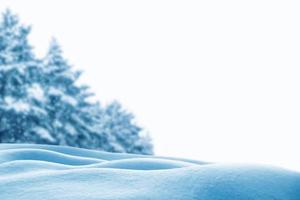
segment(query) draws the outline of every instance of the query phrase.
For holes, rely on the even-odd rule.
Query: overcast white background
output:
[[[208,161],[231,162],[251,162],[272,164],[300,171],[300,11],[299,1],[266,1],[262,0],[242,1],[165,1],[161,0],[141,1],[119,1],[79,0],[73,1],[51,0],[47,1],[25,0],[0,0],[0,7],[2,12],[7,8],[20,15],[22,23],[34,25],[29,39],[40,57],[45,53],[51,37],[55,36],[62,45],[65,56],[76,69],[81,69],[85,71],[81,81],[90,85],[100,101],[104,103],[117,99],[129,110],[135,114],[139,124],[147,129],[153,138],[156,155],[162,155],[191,158]]]

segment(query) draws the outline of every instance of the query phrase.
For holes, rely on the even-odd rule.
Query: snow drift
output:
[[[0,200],[7,200],[109,200],[205,200],[300,200],[300,173],[273,167],[252,165],[213,164],[190,160],[126,154],[110,153],[67,147],[43,145],[5,144],[0,144]]]

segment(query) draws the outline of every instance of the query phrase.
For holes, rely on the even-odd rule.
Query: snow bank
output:
[[[101,152],[68,147],[40,145],[8,144],[0,144],[0,200],[7,200],[109,200],[216,200],[300,200],[300,173],[273,167],[252,165],[238,165],[212,164],[189,160],[137,155]]]

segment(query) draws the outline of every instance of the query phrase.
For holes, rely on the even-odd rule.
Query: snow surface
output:
[[[0,144],[0,200],[62,200],[151,200],[234,200],[300,200],[300,173],[269,166],[253,165],[215,164],[183,159],[113,153],[58,146],[25,144]]]
[[[71,105],[76,106],[77,104],[77,100],[71,96],[69,95],[67,95],[62,91],[54,87],[50,87],[48,91],[49,94],[51,95],[55,95],[60,96],[63,101]]]
[[[30,109],[30,105],[26,102],[22,102],[24,101],[14,99],[13,97],[7,96],[4,100],[6,104],[6,109],[12,109],[16,111],[17,112],[28,112]]]
[[[52,142],[55,142],[55,140],[51,135],[48,130],[42,127],[37,127],[39,126],[35,127],[31,130],[34,132],[40,136],[40,137],[48,140]]]
[[[28,95],[33,98],[40,101],[45,101],[45,97],[43,89],[40,85],[41,84],[35,83],[33,84],[29,87],[27,89]]]

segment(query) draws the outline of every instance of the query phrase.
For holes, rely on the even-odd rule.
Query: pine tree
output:
[[[117,152],[137,153],[146,154],[152,154],[152,146],[150,142],[149,143],[150,139],[147,134],[143,133],[141,128],[134,123],[134,116],[130,113],[123,109],[119,103],[115,101],[110,104],[105,108],[103,109],[102,114],[100,118],[101,120],[100,124],[102,125],[101,129],[105,133],[110,136],[108,144],[113,144],[108,151]]]
[[[88,92],[88,87],[82,86],[78,86],[75,84],[82,72],[77,71],[72,71],[71,67],[63,57],[62,52],[57,42],[54,39],[51,44],[47,55],[44,60],[43,77],[44,89],[46,92],[47,102],[46,109],[49,115],[49,118],[51,122],[51,131],[57,139],[59,144],[66,145],[90,148],[95,147],[91,142],[96,140],[95,137],[99,129],[99,123],[97,116],[93,110],[95,110],[96,106],[88,101],[88,97],[93,94]]]
[[[3,20],[0,26],[0,64],[4,65],[6,64],[10,64],[22,62],[29,61],[33,59],[33,55],[31,46],[28,43],[27,37],[30,31],[30,27],[27,27],[19,25],[19,20],[17,16],[12,14],[8,9],[3,15]]]
[[[73,70],[62,54],[61,49],[55,39],[51,43],[47,55],[42,59],[37,59],[33,53],[27,37],[31,29],[20,24],[17,16],[13,15],[10,11],[6,11],[3,16],[3,20],[0,26],[0,142],[36,143],[64,145],[95,149],[100,149],[113,152],[122,152],[146,154],[152,154],[152,146],[149,138],[145,136],[141,135],[142,129],[133,123],[133,115],[122,110],[121,105],[115,102],[106,107],[101,107],[99,103],[90,101],[88,97],[93,96],[86,85],[78,85],[77,81],[81,75],[80,71]]]
[[[27,137],[32,128],[37,126],[45,116],[47,114],[42,110],[39,107],[28,94],[30,94],[29,85],[30,85],[29,74],[31,68],[38,65],[33,56],[32,49],[26,39],[31,28],[22,26],[19,23],[18,17],[14,15],[9,11],[6,11],[3,15],[3,20],[0,26],[0,96],[0,142],[29,142]]]

